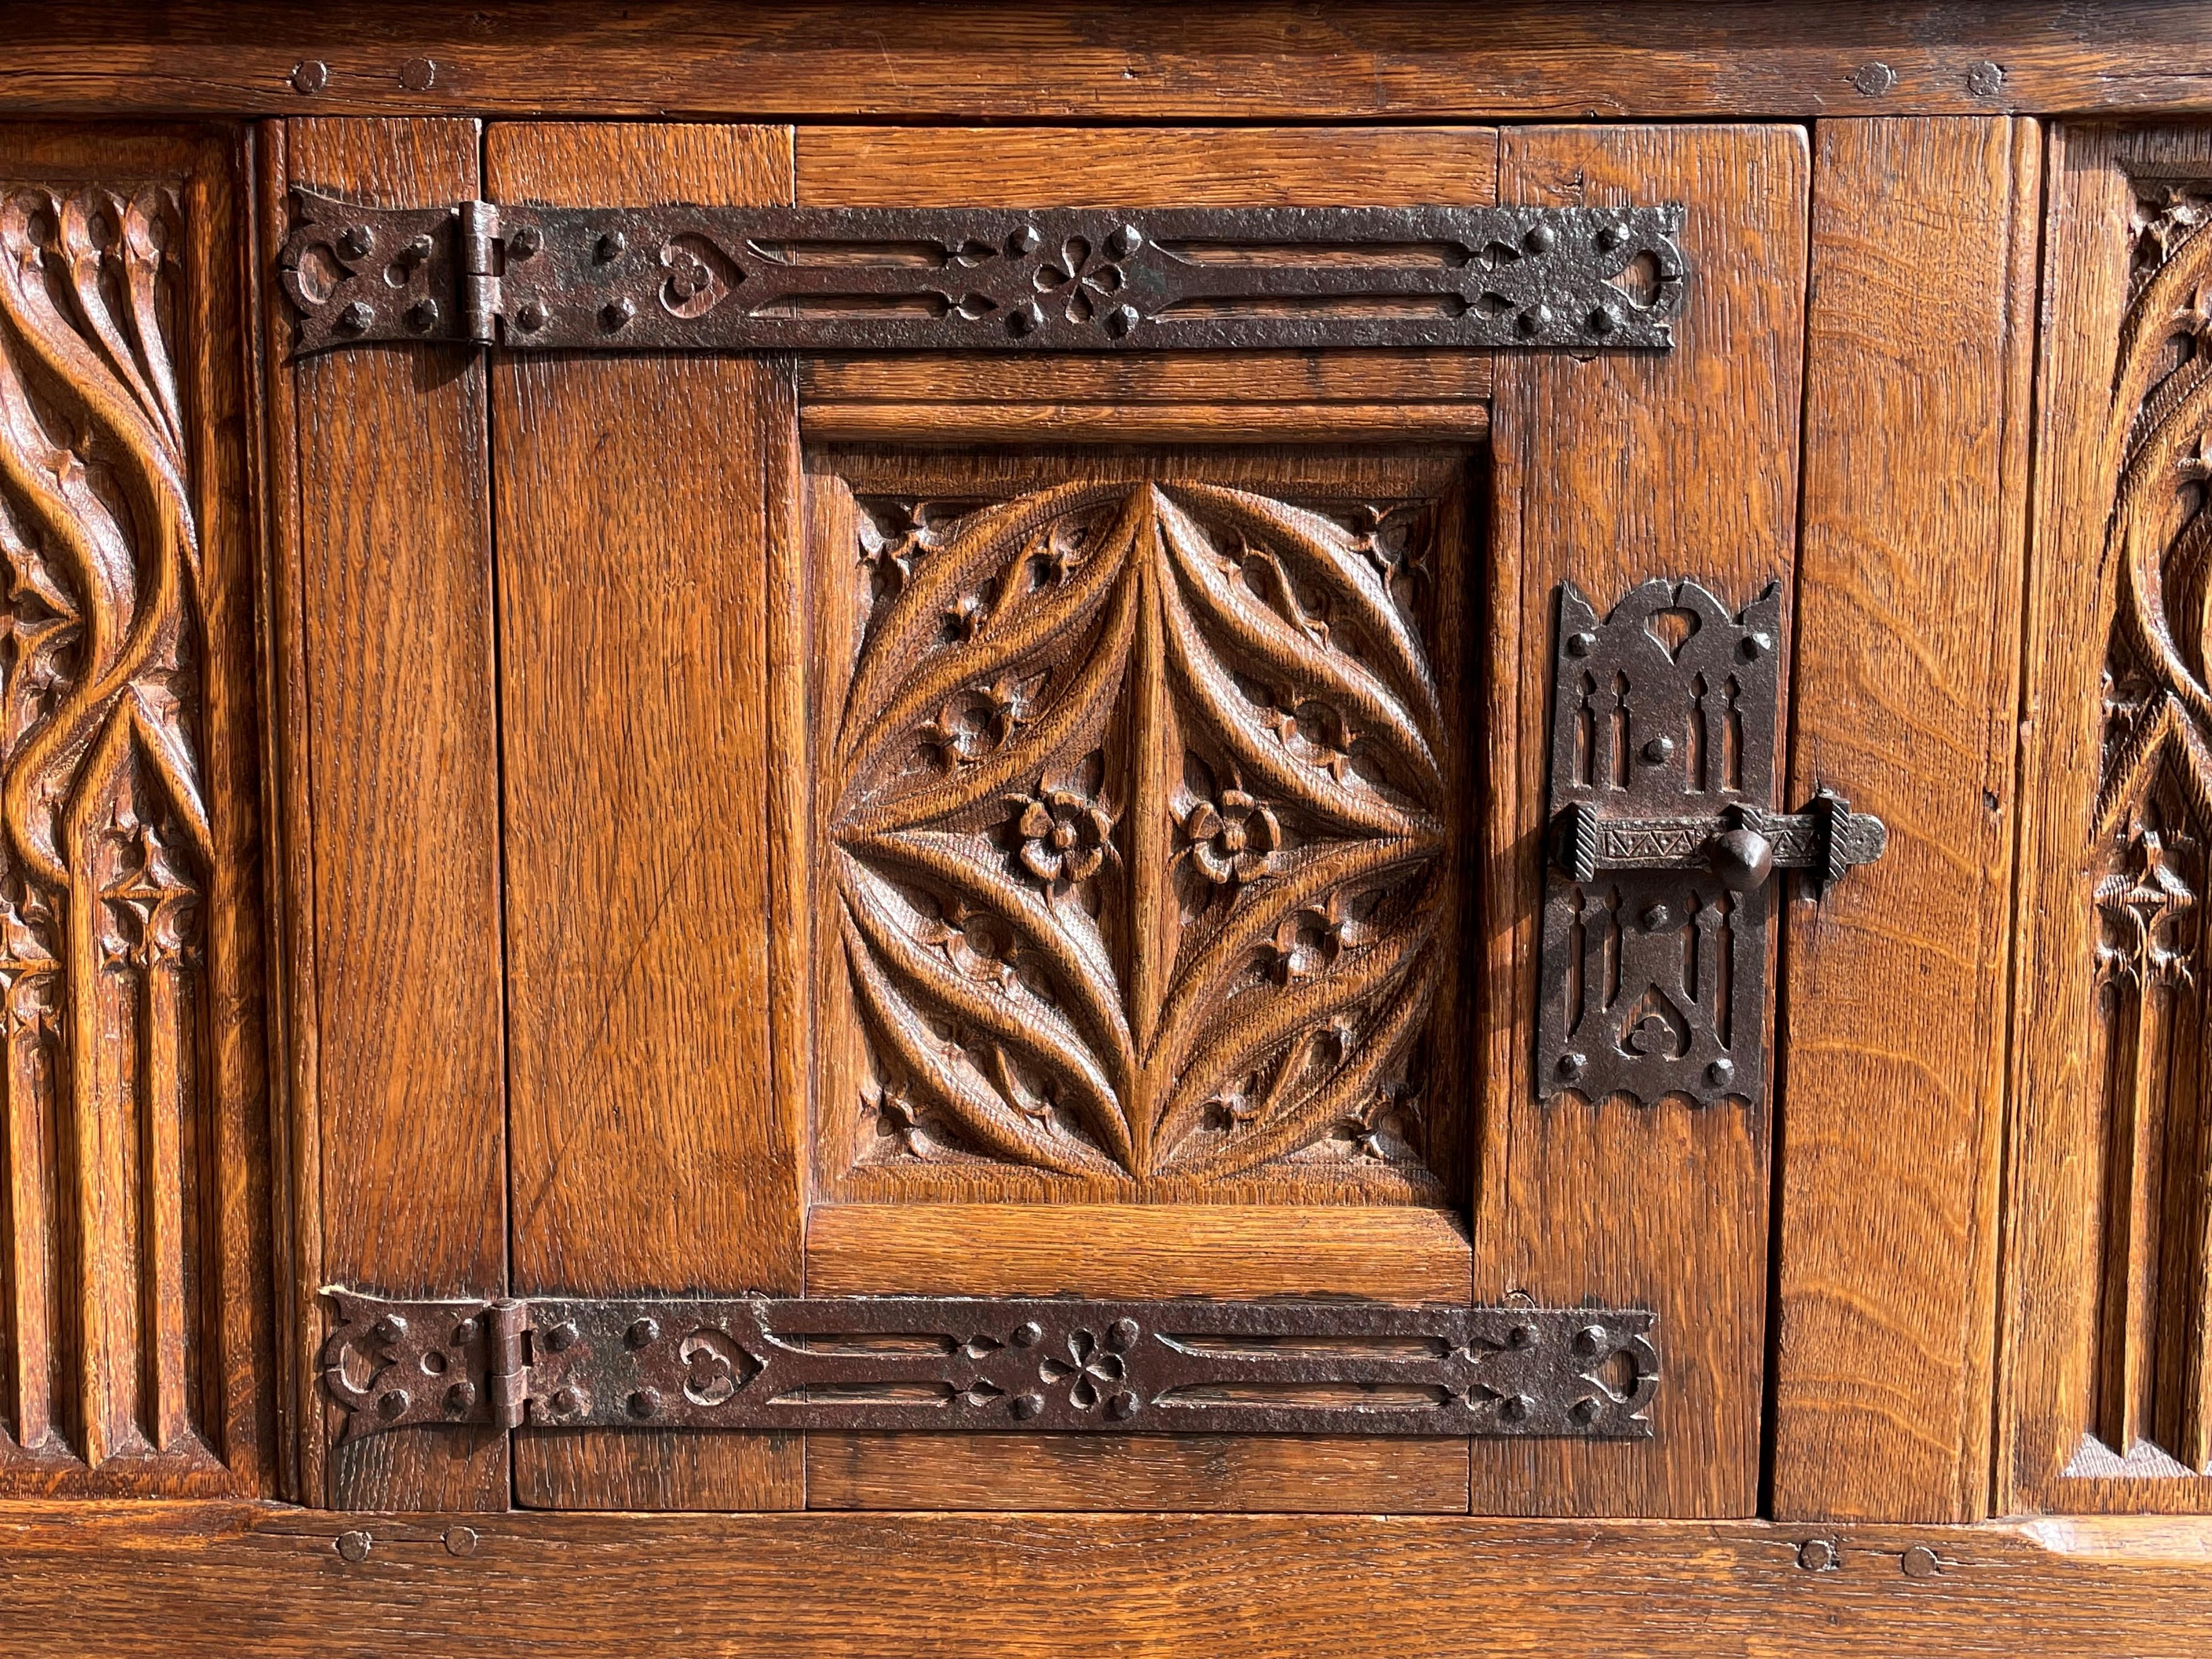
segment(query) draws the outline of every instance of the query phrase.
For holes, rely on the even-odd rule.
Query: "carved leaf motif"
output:
[[[1446,794],[1439,692],[1414,620],[1389,585],[1413,562],[1401,547],[1383,562],[1356,528],[1310,508],[1215,485],[1140,479],[1076,482],[945,518],[872,502],[860,556],[884,560],[887,520],[927,525],[927,550],[896,545],[894,574],[871,585],[864,640],[840,723],[831,823],[853,989],[884,1085],[867,1098],[887,1141],[911,1151],[927,1121],[980,1156],[1067,1174],[1223,1178],[1288,1157],[1350,1129],[1373,1141],[1375,1107],[1429,1025],[1435,998]],[[1182,944],[1139,937],[1142,894],[1164,892],[1186,865],[1199,888]],[[1240,1079],[1266,1077],[1226,1136],[1208,1128],[1209,1107]]]

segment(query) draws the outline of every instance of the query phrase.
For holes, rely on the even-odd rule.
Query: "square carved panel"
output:
[[[1450,1204],[1464,1193],[1468,1106],[1461,994],[1469,732],[1459,661],[1466,628],[1467,455],[1457,449],[1328,453],[1217,450],[933,453],[823,449],[808,465],[815,626],[811,698],[818,1051],[815,1104],[816,1191],[832,1198]]]

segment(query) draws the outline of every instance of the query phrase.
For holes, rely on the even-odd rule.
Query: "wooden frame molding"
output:
[[[1337,1521],[1277,1515],[1080,1516],[942,1515],[697,1516],[340,1515],[242,1504],[0,1505],[0,1589],[11,1659],[71,1659],[85,1651],[139,1650],[157,1632],[163,1652],[246,1659],[326,1651],[468,1652],[485,1659],[582,1659],[618,1641],[733,1653],[765,1646],[787,1656],[892,1656],[930,1649],[947,1630],[973,1631],[1001,1659],[1120,1651],[1315,1659],[1342,1654],[1352,1632],[1364,1651],[1452,1659],[1528,1652],[1633,1654],[1647,1659],[2036,1656],[2081,1659],[2200,1651],[2212,1643],[2212,1608],[2201,1594],[2212,1537],[2193,1522],[2057,1520],[1954,1528],[1512,1521],[1362,1515]]]

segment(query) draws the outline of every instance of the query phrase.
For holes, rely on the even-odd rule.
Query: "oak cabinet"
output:
[[[2150,106],[1994,9],[1904,51],[1879,19],[1731,41],[1709,8],[1630,49],[1570,8],[1552,48],[1400,4],[1304,46],[1287,12],[1180,26],[1177,82],[1138,93],[1085,57],[1072,13],[1019,30],[962,9],[915,80],[866,81],[867,7],[811,5],[745,31],[665,8],[668,40],[560,10],[560,35],[607,90],[546,82],[519,13],[393,22],[408,51],[272,21],[282,50],[178,21],[156,107],[86,108],[48,45],[1,81],[0,539],[10,568],[0,703],[0,1524],[9,1651],[63,1651],[35,1615],[128,1558],[150,1588],[91,1615],[118,1640],[190,1608],[195,1640],[267,1651],[357,1613],[434,1645],[519,1596],[582,1609],[529,1639],[598,1651],[628,1596],[820,1651],[887,1651],[981,1595],[1030,1613],[994,1642],[1314,1653],[1387,1607],[1469,1653],[1616,1627],[1627,1650],[1941,1651],[2186,1650],[2212,1494],[2200,902],[2211,793],[2203,532],[2207,39],[2148,5],[2114,22],[2175,89]],[[1125,1564],[1171,1545],[1218,1607]],[[1330,75],[1404,53],[1369,110]],[[1329,71],[1270,89],[1237,51]],[[1030,94],[943,79],[1027,62]],[[155,34],[100,22],[117,65]]]

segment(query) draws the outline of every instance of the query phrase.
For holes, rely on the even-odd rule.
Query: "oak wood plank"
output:
[[[766,545],[789,528],[769,520],[768,475],[793,420],[787,369],[772,359],[647,355],[498,360],[493,371],[507,875],[514,1282],[526,1294],[798,1289],[801,1277],[800,1118],[770,1085]],[[558,204],[682,199],[720,205],[789,200],[789,134],[779,128],[499,123],[488,133],[487,175],[494,192]],[[609,1432],[517,1438],[517,1493],[526,1505],[641,1508],[796,1507],[803,1465],[796,1437]]]
[[[1822,123],[1816,136],[1805,447],[1790,804],[1829,785],[1889,826],[1885,858],[1814,900],[1801,886],[1790,894],[1782,982],[1779,1314],[1772,1507],[1778,1516],[1977,1520],[1987,1504],[2011,853],[2010,812],[2040,135],[2030,123],[1952,118]]]
[[[1440,0],[1314,9],[1287,0],[1162,12],[1152,5],[1045,0],[1017,11],[974,0],[930,6],[927,26],[895,0],[797,0],[769,9],[667,0],[611,9],[583,0],[489,0],[462,13],[423,3],[304,10],[284,3],[36,4],[8,7],[15,49],[0,94],[5,112],[485,114],[712,118],[874,117],[975,120],[1351,120],[1802,118],[1820,115],[2212,109],[2212,64],[2191,0],[1920,0],[1875,8],[1816,3],[1658,7],[1498,0],[1478,9]],[[324,66],[320,80],[295,74],[307,61]]]
[[[1474,1215],[1475,1295],[1654,1309],[1667,1380],[1651,1412],[1656,1439],[1631,1444],[1475,1443],[1473,1504],[1476,1512],[1720,1516],[1755,1512],[1764,1352],[1770,1112],[1734,1105],[1534,1100],[1530,1075],[1555,586],[1571,578],[1602,610],[1655,574],[1695,578],[1735,606],[1790,572],[1794,555],[1808,170],[1805,133],[1790,127],[1513,129],[1502,137],[1501,194],[1530,203],[1682,200],[1698,267],[1668,354],[1501,358],[1492,416],[1495,464],[1486,891],[1490,927],[1483,1012],[1486,1119]]]
[[[927,431],[939,441],[977,443],[1266,443],[1379,441],[1480,441],[1488,431],[1487,410],[1479,403],[1409,404],[1404,403],[1253,405],[1235,400],[1215,404],[1119,406],[1109,404],[1037,404],[975,402],[956,404],[854,403],[811,405],[802,412],[802,432],[810,441],[896,443]]]
[[[306,720],[316,966],[323,1270],[331,1280],[402,1295],[483,1294],[505,1288],[507,1184],[489,508],[483,370],[476,355],[453,347],[405,346],[315,357],[295,365]],[[289,175],[386,205],[420,205],[477,191],[479,129],[471,120],[369,121],[301,119],[286,133]],[[331,1461],[332,1503],[504,1509],[509,1491],[506,1437],[401,1433],[342,1449]]]
[[[487,1659],[577,1659],[616,1647],[888,1658],[938,1647],[947,1632],[980,1631],[1003,1659],[1123,1651],[1208,1659],[1320,1659],[1358,1651],[1455,1659],[1534,1653],[1776,1659],[2130,1659],[2212,1647],[2212,1540],[2201,1522],[2057,1520],[1958,1527],[1485,1520],[1449,1516],[939,1515],[701,1516],[336,1515],[222,1503],[0,1507],[0,1595],[9,1608],[8,1649],[22,1659],[142,1650],[255,1659],[343,1651],[469,1653]],[[1814,1540],[1833,1552],[1832,1565],[1808,1571],[1803,1547]]]
[[[1353,1296],[1382,1301],[1465,1304],[1470,1295],[1470,1248],[1462,1225],[1448,1212],[1409,1206],[1323,1206],[939,1204],[817,1205],[808,1215],[805,1283],[809,1295],[1069,1295],[1129,1298],[1200,1295],[1231,1298]]]

